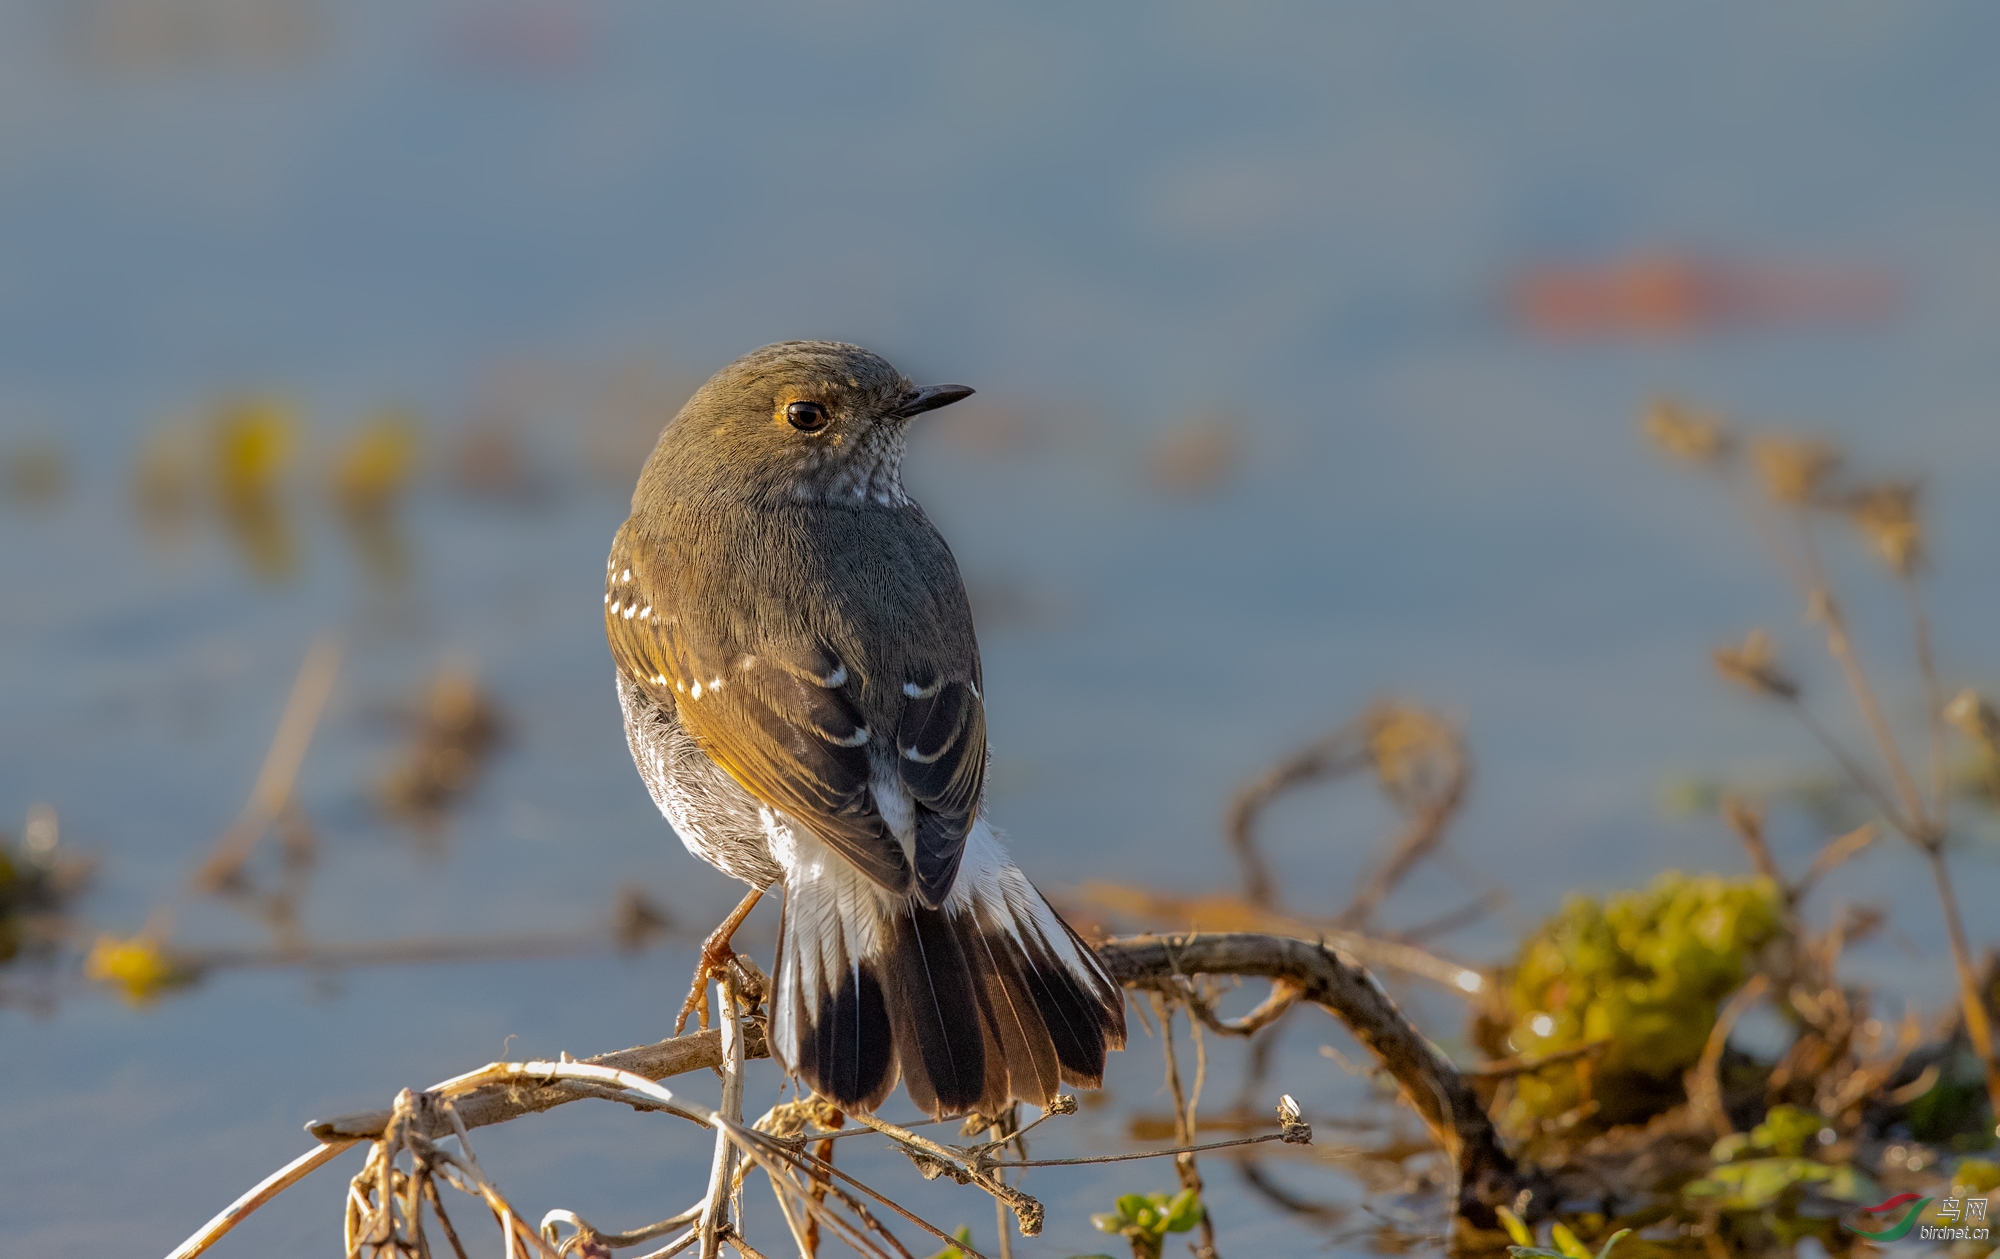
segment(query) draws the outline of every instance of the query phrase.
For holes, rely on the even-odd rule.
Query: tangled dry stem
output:
[[[469,1151],[468,1132],[588,1097],[607,1098],[705,1123],[718,1132],[716,1171],[693,1226],[656,1255],[696,1242],[754,1255],[725,1206],[742,1182],[737,1157],[767,1174],[802,1254],[809,1222],[867,1255],[893,1259],[908,1252],[867,1212],[862,1197],[888,1208],[944,1242],[953,1242],[941,1229],[812,1152],[811,1144],[834,1135],[818,1131],[779,1137],[744,1125],[729,1105],[713,1112],[678,1101],[657,1080],[737,1063],[769,1054],[755,1020],[743,1020],[735,1037],[722,1028],[582,1061],[499,1063],[451,1079],[424,1093],[404,1092],[390,1109],[335,1117],[308,1126],[322,1144],[245,1195],[174,1253],[173,1259],[193,1259],[270,1197],[354,1143],[372,1141],[371,1160],[351,1200],[354,1238],[382,1253],[420,1253],[423,1205],[435,1196],[426,1183],[440,1176],[487,1203],[516,1253],[601,1253],[582,1245],[635,1236],[597,1232],[568,1212],[552,1213],[543,1233],[529,1228],[479,1170]],[[1454,1160],[1460,1175],[1459,1209],[1477,1224],[1491,1221],[1493,1207],[1514,1200],[1530,1181],[1505,1150],[1466,1078],[1436,1051],[1362,967],[1320,943],[1249,933],[1116,938],[1098,949],[1108,971],[1124,985],[1186,1002],[1192,981],[1204,976],[1260,977],[1274,981],[1273,996],[1244,1020],[1223,1021],[1204,1003],[1190,1008],[1207,1026],[1236,1032],[1264,1024],[1299,1000],[1320,1006],[1350,1028]],[[963,1146],[948,1145],[870,1116],[853,1117],[894,1142],[927,1172],[979,1187],[1011,1210],[1023,1235],[1040,1231],[1041,1203],[1003,1179],[1006,1169],[1172,1157],[1271,1141],[1310,1142],[1310,1128],[1282,1107],[1278,1132],[1121,1155],[1039,1160],[1005,1156],[1014,1136]],[[558,1223],[578,1230],[558,1248],[549,1241]],[[437,1142],[457,1137],[456,1151]],[[733,991],[722,1008],[735,1009]]]
[[[1826,651],[1836,663],[1893,790],[1888,792],[1810,716],[1797,695],[1770,694],[1785,701],[1827,747],[1850,784],[1876,806],[1886,821],[1923,855],[1932,874],[1958,982],[1960,1011],[1966,1036],[1982,1065],[1992,1114],[2000,1118],[2000,1064],[1974,958],[1946,864],[1945,843],[1949,829],[1949,779],[1945,732],[1946,707],[1916,573],[1922,553],[1922,531],[1914,513],[1915,487],[1862,489],[1843,494],[1829,492],[1825,483],[1840,466],[1839,452],[1824,444],[1765,438],[1751,444],[1767,503],[1760,501],[1746,480],[1735,478],[1747,518],[1805,604],[1809,620],[1821,627]],[[1928,801],[1877,695],[1877,689],[1851,638],[1842,606],[1820,554],[1814,511],[1827,508],[1847,511],[1889,561],[1910,618],[1914,654],[1925,698],[1932,799]],[[1709,459],[1706,466],[1727,479],[1734,474],[1728,458]]]

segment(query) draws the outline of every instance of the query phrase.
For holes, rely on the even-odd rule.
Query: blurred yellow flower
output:
[[[273,394],[244,397],[221,405],[213,419],[215,472],[217,485],[225,497],[269,494],[288,466],[300,425],[299,409],[289,400]]]
[[[85,959],[84,968],[86,977],[94,981],[118,987],[126,999],[134,1003],[148,1003],[162,991],[189,983],[193,975],[173,961],[160,942],[144,935],[123,939],[107,933],[99,936]]]
[[[402,490],[414,468],[417,443],[416,426],[411,416],[386,410],[365,422],[338,453],[332,472],[331,489],[336,500],[343,509],[358,515],[384,511]]]

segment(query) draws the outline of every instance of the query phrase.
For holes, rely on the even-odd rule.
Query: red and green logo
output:
[[[1872,1232],[1850,1227],[1857,1236],[1879,1242],[1895,1241],[1907,1235],[1915,1225],[1920,1214],[1934,1200],[1929,1197],[1921,1197],[1914,1193],[1904,1193],[1895,1196],[1876,1206],[1860,1208],[1865,1215],[1880,1215],[1910,1203],[1898,1221],[1885,1230]]]

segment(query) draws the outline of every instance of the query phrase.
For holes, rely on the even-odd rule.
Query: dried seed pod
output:
[[[1674,398],[1664,396],[1651,401],[1640,423],[1644,435],[1657,448],[1670,457],[1694,463],[1711,463],[1726,457],[1734,445],[1720,413],[1693,408]]]
[[[1844,457],[1838,448],[1824,441],[1773,436],[1756,439],[1751,445],[1751,457],[1766,491],[1773,501],[1788,506],[1809,505],[1825,481],[1841,464]]]
[[[1458,734],[1448,722],[1419,708],[1390,702],[1377,707],[1368,714],[1368,750],[1385,794],[1403,804],[1421,803],[1439,795],[1444,785],[1456,777],[1464,756]]]
[[[1753,629],[1739,647],[1723,647],[1714,649],[1712,656],[1716,669],[1728,680],[1760,694],[1787,700],[1797,699],[1800,689],[1797,683],[1778,668],[1770,636],[1761,629]]]
[[[1847,496],[1843,504],[1849,519],[1898,576],[1909,576],[1920,567],[1923,559],[1923,530],[1916,510],[1919,487],[1916,482],[1861,487]]]
[[[1968,738],[1991,750],[2000,750],[2000,713],[1982,696],[1969,688],[1960,692],[1944,709],[1943,717]]]

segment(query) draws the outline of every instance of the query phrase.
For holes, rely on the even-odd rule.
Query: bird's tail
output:
[[[914,1103],[934,1117],[975,1111],[993,1115],[1015,1100],[1050,1106],[1062,1083],[1094,1089],[1102,1082],[1106,1051],[1123,1048],[1126,1033],[1122,990],[1009,859],[983,819],[975,825],[952,893],[938,910],[925,909],[914,897],[888,894],[831,853],[802,853],[787,867],[773,1014],[773,1050],[792,1075],[844,1108],[872,1112],[902,1078]]]

